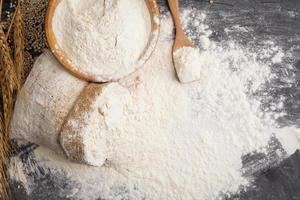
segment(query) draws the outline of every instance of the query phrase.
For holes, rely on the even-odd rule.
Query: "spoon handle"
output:
[[[179,1],[177,0],[168,0],[169,7],[173,18],[174,23],[175,23],[177,35],[179,33],[183,33],[183,30],[182,25],[180,19],[179,5]]]

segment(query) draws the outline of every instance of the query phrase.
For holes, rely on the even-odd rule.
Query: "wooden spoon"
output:
[[[179,4],[178,0],[168,0],[170,10],[172,15],[176,30],[176,35],[173,48],[173,52],[174,52],[180,48],[185,47],[194,47],[194,45],[191,40],[187,37],[183,29],[180,19]]]
[[[118,81],[116,80],[103,80],[103,78],[90,73],[85,70],[84,66],[77,67],[73,66],[71,61],[67,54],[60,47],[57,41],[56,37],[52,28],[52,20],[56,9],[59,4],[62,0],[50,0],[48,6],[46,15],[45,24],[46,37],[50,48],[57,59],[67,70],[77,77],[84,80],[91,82],[99,82]],[[148,42],[147,46],[140,56],[138,60],[135,64],[137,69],[145,63],[149,58],[152,54],[156,46],[157,41],[159,37],[160,22],[160,18],[159,9],[156,0],[145,0],[146,3],[149,10],[150,15],[151,19],[151,33]]]
[[[201,72],[199,66],[197,62],[199,57],[198,56],[198,49],[196,49],[192,41],[186,36],[181,23],[180,19],[179,4],[178,0],[168,0],[169,5],[170,9],[172,15],[176,30],[176,34],[174,43],[173,48],[173,61],[176,73],[178,78],[180,82],[184,83],[188,83],[196,81],[201,78]],[[180,48],[183,51],[179,51]]]

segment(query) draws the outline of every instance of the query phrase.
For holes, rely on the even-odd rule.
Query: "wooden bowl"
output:
[[[56,9],[59,4],[62,0],[50,0],[48,6],[46,14],[45,25],[46,36],[48,44],[52,52],[58,61],[71,73],[77,77],[84,80],[91,82],[98,82],[100,83],[112,81],[119,81],[117,80],[103,80],[103,77],[97,76],[88,72],[86,72],[84,66],[72,66],[72,63],[70,59],[57,42],[56,37],[52,28],[52,20]],[[156,46],[158,40],[160,27],[160,17],[159,8],[155,0],[145,0],[146,3],[149,10],[150,15],[151,19],[151,33],[146,47],[135,64],[135,71],[141,66],[149,59],[153,52]]]

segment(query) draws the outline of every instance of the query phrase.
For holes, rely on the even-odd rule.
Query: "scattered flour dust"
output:
[[[116,80],[131,73],[136,69],[138,59],[144,51],[148,41],[151,29],[150,16],[145,1],[141,0],[84,0],[64,0],[58,5],[53,18],[53,29],[59,45],[66,53],[74,66],[77,66],[80,70],[92,75],[99,81]]]
[[[258,61],[255,54],[233,42],[229,42],[229,48],[222,44],[213,45],[201,53],[201,73],[200,80],[189,84],[180,84],[177,80],[172,60],[172,32],[173,26],[171,18],[165,18],[162,24],[161,36],[156,51],[143,68],[139,69],[131,79],[125,80],[120,83],[130,94],[123,98],[111,96],[112,101],[106,109],[114,109],[114,105],[122,105],[123,111],[118,113],[118,118],[123,120],[108,121],[103,129],[107,137],[108,160],[105,167],[91,167],[75,164],[56,156],[48,150],[40,148],[36,151],[38,163],[53,170],[62,171],[75,183],[69,196],[78,199],[97,199],[101,195],[101,199],[165,199],[176,200],[183,199],[187,200],[198,199],[204,200],[221,199],[221,194],[238,192],[240,186],[249,184],[249,180],[242,175],[242,156],[255,150],[264,152],[273,131],[277,129],[274,116],[261,111],[261,101],[253,96],[272,76],[269,65]],[[125,188],[125,192],[120,192],[119,188]],[[114,113],[107,110],[106,113]]]

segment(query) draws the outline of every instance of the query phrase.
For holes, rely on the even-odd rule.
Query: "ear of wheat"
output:
[[[13,101],[13,97],[14,89],[20,88],[19,87],[19,86],[13,60],[12,60],[9,46],[5,38],[5,33],[4,33],[2,25],[0,23],[0,57],[1,61],[0,76],[0,80],[2,92],[3,112],[4,119],[5,131],[8,131],[9,124],[11,113],[12,115]]]
[[[15,12],[14,27],[13,41],[14,43],[14,55],[16,71],[18,81],[18,85],[20,86],[22,82],[22,73],[24,62],[24,26],[23,17],[21,11],[21,7],[20,2],[19,2]]]
[[[0,115],[0,199],[7,199],[8,195],[7,190],[7,182],[5,168],[5,159],[9,156],[10,148],[9,142],[10,124],[13,112],[14,100],[14,95],[19,91],[22,80],[21,76],[23,67],[24,57],[24,43],[23,20],[21,10],[21,5],[19,1],[18,3],[15,12],[9,26],[7,33],[5,34],[1,21],[0,22],[0,92],[2,100],[2,104],[0,108],[2,107]],[[7,41],[8,35],[9,37],[11,27],[13,27],[13,38],[14,56],[12,56],[12,52],[9,45]],[[0,11],[2,8],[2,0],[0,0]]]
[[[5,34],[4,34],[2,25],[0,25],[0,57],[1,61],[0,72],[0,80],[1,90],[3,114],[1,113],[1,121],[0,151],[0,197],[4,199],[7,197],[6,187],[7,185],[5,173],[5,160],[7,156],[8,150],[6,147],[8,146],[8,138],[10,118],[12,111],[13,102],[12,101],[12,94],[16,85],[15,86],[16,77],[14,77],[13,68],[13,63],[10,56],[8,45],[5,39]]]
[[[18,88],[18,81],[14,65],[14,63],[11,56],[11,51],[4,32],[2,24],[0,22],[0,55],[2,64],[0,70],[0,81],[4,84],[8,84],[11,90]]]

